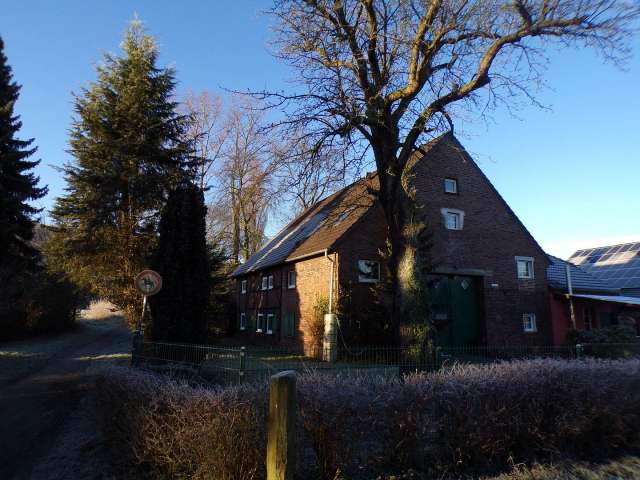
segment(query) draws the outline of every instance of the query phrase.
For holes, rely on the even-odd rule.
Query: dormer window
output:
[[[444,189],[445,193],[453,194],[457,194],[458,192],[457,184],[457,180],[452,178],[445,178],[444,181]]]

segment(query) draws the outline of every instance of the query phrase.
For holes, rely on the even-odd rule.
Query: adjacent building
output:
[[[634,323],[640,318],[640,298],[631,297],[622,295],[620,289],[603,280],[598,278],[581,268],[569,262],[564,261],[556,257],[549,256],[551,263],[547,270],[550,298],[551,319],[554,345],[561,345],[567,342],[567,334],[574,323],[577,330],[592,330],[609,327],[620,323],[621,319],[627,318]]]
[[[431,288],[432,318],[437,324],[438,342],[442,345],[467,345],[480,344],[501,345],[550,344],[555,334],[551,325],[546,273],[551,261],[454,135],[446,134],[423,147],[410,164],[418,205],[430,231],[432,274]],[[325,199],[301,214],[233,273],[236,282],[238,335],[251,342],[260,343],[305,345],[313,341],[322,325],[318,324],[318,309],[332,311],[347,298],[351,311],[366,311],[375,300],[375,288],[383,279],[381,251],[385,248],[386,229],[381,207],[375,197],[378,181],[376,174],[371,174]],[[365,333],[369,327],[365,316],[356,326]]]

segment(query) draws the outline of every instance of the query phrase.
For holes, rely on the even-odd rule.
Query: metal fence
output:
[[[241,347],[212,346],[155,342],[144,342],[138,339],[134,344],[132,359],[134,365],[160,370],[178,371],[197,376],[214,383],[229,384],[263,380],[280,371],[291,370],[302,372],[320,372],[324,374],[334,373],[398,377],[408,373],[434,370],[456,364],[484,364],[521,359],[544,358],[578,359],[591,357],[600,358],[640,358],[640,344],[585,344],[573,346],[488,346],[438,347],[433,351],[411,346],[392,346],[342,347],[338,349],[270,347],[251,346]]]

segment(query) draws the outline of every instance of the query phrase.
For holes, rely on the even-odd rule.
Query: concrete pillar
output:
[[[284,371],[271,376],[267,433],[267,480],[294,480],[296,441],[295,437],[297,408],[296,397],[296,375],[294,371]]]
[[[323,349],[323,360],[329,362],[336,362],[338,358],[338,326],[337,315],[333,314],[324,314],[324,326]]]

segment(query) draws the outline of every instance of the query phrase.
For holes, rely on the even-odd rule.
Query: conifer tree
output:
[[[151,337],[156,340],[203,343],[206,339],[206,318],[211,280],[209,270],[209,253],[206,241],[206,209],[202,190],[193,184],[188,183],[172,191],[162,214],[159,229],[159,244],[156,268],[163,278],[163,289],[151,301],[152,322],[149,331]]]
[[[58,199],[53,212],[57,225],[57,268],[69,272],[73,280],[125,310],[131,324],[135,323],[140,307],[140,297],[133,287],[133,279],[137,272],[148,266],[157,243],[157,222],[169,191],[186,175],[191,157],[190,146],[184,143],[186,118],[178,114],[172,97],[175,87],[174,70],[157,66],[158,51],[153,38],[146,34],[140,22],[134,21],[126,33],[122,46],[123,56],[106,55],[104,63],[97,68],[98,78],[75,97],[75,116],[70,138],[70,152],[75,159],[63,168],[67,184],[65,195]]]
[[[14,82],[11,68],[4,53],[4,43],[0,37],[0,286],[0,321],[3,329],[8,321],[14,322],[17,314],[14,310],[17,301],[22,295],[21,278],[36,267],[39,257],[38,251],[31,245],[34,225],[33,217],[40,211],[29,203],[43,197],[47,191],[47,187],[38,187],[39,178],[31,171],[39,164],[39,160],[28,160],[36,151],[32,139],[20,140],[17,135],[22,125],[19,116],[15,114],[15,104],[19,96],[20,86]]]
[[[30,244],[33,237],[33,216],[40,211],[28,203],[41,198],[47,193],[47,187],[38,187],[39,178],[31,171],[41,162],[37,160],[28,160],[37,150],[32,146],[34,139],[18,140],[17,135],[22,125],[18,115],[14,112],[15,104],[19,96],[20,86],[13,81],[12,71],[3,52],[4,44],[0,37],[0,263],[5,271],[10,265],[15,275],[22,269],[31,267],[38,258],[38,252]]]

